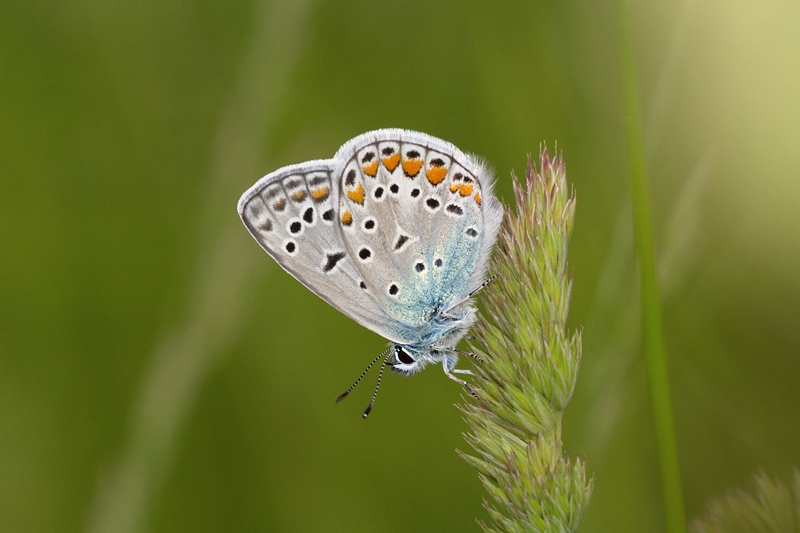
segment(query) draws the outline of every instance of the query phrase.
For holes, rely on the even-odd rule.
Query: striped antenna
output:
[[[382,376],[384,369],[387,364],[388,358],[393,354],[389,353],[391,354],[387,355],[382,364],[379,373],[377,384],[371,400],[368,406],[363,414],[363,418],[366,419],[372,408],[376,398],[381,381]],[[398,350],[395,347],[394,350]]]
[[[362,379],[376,362],[381,358],[388,355],[392,352],[393,348],[389,348],[389,349],[382,353],[377,356],[366,368],[352,386],[345,392],[339,396],[335,399],[335,403],[339,402],[349,395],[356,386]]]

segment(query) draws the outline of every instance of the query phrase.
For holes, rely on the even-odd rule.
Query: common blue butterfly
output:
[[[447,142],[423,133],[399,129],[382,129],[360,135],[342,145],[333,158],[286,166],[265,176],[243,194],[238,204],[238,212],[251,235],[278,264],[322,299],[358,323],[389,340],[389,348],[372,361],[353,385],[337,401],[348,395],[377,360],[384,358],[377,382],[379,386],[384,366],[401,375],[411,375],[429,363],[442,362],[445,374],[471,391],[467,383],[453,374],[471,374],[469,370],[454,369],[460,351],[454,348],[475,320],[475,310],[470,297],[483,286],[488,259],[504,214],[500,202],[492,195],[493,179],[486,165]],[[363,416],[367,417],[377,395],[377,388]]]

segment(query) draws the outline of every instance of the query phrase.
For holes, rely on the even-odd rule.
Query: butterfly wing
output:
[[[502,218],[502,208],[492,193],[491,175],[485,167],[449,143],[423,134],[401,130],[379,130],[355,138],[340,149],[335,158],[341,162],[333,174],[340,178],[338,204],[341,217],[338,225],[344,242],[363,279],[390,316],[404,326],[399,333],[408,343],[418,340],[415,335],[437,309],[441,310],[464,297],[481,282],[485,274],[487,260]]]
[[[390,340],[398,341],[393,320],[371,294],[363,288],[366,283],[352,261],[336,227],[338,199],[338,188],[332,181],[332,173],[336,164],[336,160],[320,160],[285,167],[267,175],[242,195],[238,205],[239,214],[250,233],[261,246],[281,267],[328,303],[360,324]]]

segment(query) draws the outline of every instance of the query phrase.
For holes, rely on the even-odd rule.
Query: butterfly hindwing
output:
[[[334,307],[366,327],[391,340],[396,340],[394,322],[366,289],[366,283],[352,261],[336,227],[339,222],[337,210],[338,190],[330,175],[336,162],[328,160],[288,166],[265,176],[243,195],[239,203],[239,213],[246,227],[262,248],[293,276]]]

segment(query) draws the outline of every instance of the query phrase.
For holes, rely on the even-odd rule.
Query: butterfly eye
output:
[[[405,351],[401,348],[397,348],[396,354],[396,358],[402,363],[408,365],[412,364],[416,361]]]

